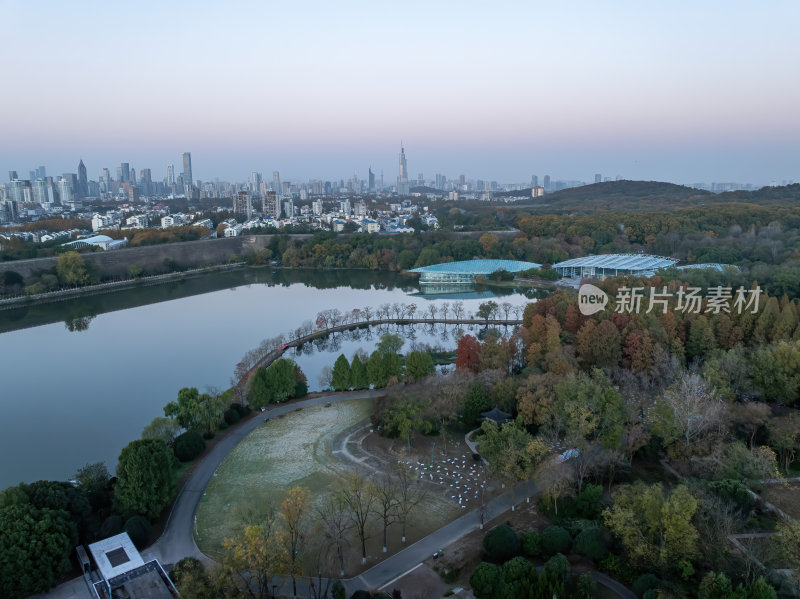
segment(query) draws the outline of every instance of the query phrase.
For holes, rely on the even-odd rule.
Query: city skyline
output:
[[[279,170],[291,179],[337,179],[357,169],[396,175],[398,139],[409,148],[409,176],[440,173],[506,181],[529,181],[531,174],[558,173],[561,178],[591,181],[595,172],[628,178],[677,182],[732,181],[761,185],[800,178],[800,81],[792,75],[800,64],[793,26],[800,20],[800,5],[787,1],[772,2],[765,11],[743,2],[696,5],[685,0],[660,6],[581,2],[569,7],[501,2],[488,9],[472,2],[404,3],[403,8],[380,8],[365,2],[234,3],[223,7],[210,3],[164,5],[144,0],[133,19],[126,7],[81,1],[70,3],[5,1],[0,4],[7,39],[0,63],[24,82],[4,96],[0,119],[0,172],[15,169],[24,172],[42,163],[53,173],[74,171],[74,157],[83,157],[93,178],[102,167],[124,162],[149,167],[159,176],[188,147],[202,160],[192,165],[195,179],[246,180],[251,171]],[[270,44],[264,45],[264,25],[281,22],[270,29]],[[48,44],[29,44],[33,32]]]

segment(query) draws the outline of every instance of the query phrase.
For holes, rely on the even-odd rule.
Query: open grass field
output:
[[[195,538],[200,549],[209,556],[218,557],[223,553],[222,541],[235,535],[271,502],[277,506],[288,489],[295,486],[303,486],[310,489],[314,503],[319,504],[327,494],[333,491],[336,480],[352,467],[332,454],[332,444],[343,431],[367,419],[373,408],[373,400],[361,399],[304,409],[262,424],[239,444],[224,461],[213,478],[197,508]],[[462,514],[457,504],[444,498],[444,493],[430,493],[412,518],[407,535],[409,544]],[[381,531],[377,523],[373,526],[367,548],[371,561],[381,556]],[[357,542],[350,543],[354,554],[347,559],[347,571],[361,570]],[[390,553],[401,549],[399,527],[395,525],[389,529]]]

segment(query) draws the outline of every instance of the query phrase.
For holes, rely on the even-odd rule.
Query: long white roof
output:
[[[436,264],[413,269],[408,272],[431,273],[472,274],[491,274],[501,269],[510,272],[517,272],[541,267],[541,264],[536,263],[512,260],[488,259],[479,259]]]
[[[637,271],[650,271],[670,267],[677,263],[677,259],[659,256],[640,254],[605,254],[587,256],[563,261],[552,265],[552,269],[576,267],[590,267],[610,269]]]

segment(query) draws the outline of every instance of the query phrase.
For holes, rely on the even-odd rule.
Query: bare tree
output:
[[[391,305],[387,303],[385,303],[381,305],[379,309],[383,319],[388,319],[391,311]]]
[[[441,305],[439,310],[441,314],[443,319],[447,319],[447,313],[449,312],[450,308],[450,304],[447,302],[443,302]]]
[[[367,306],[362,309],[362,314],[364,315],[364,319],[367,321],[371,320],[373,314],[372,309],[371,307]]]
[[[401,318],[403,311],[402,305],[398,302],[394,302],[391,307],[392,311],[395,316],[395,318]]]
[[[387,553],[387,534],[389,526],[396,522],[398,518],[398,505],[397,488],[389,476],[384,474],[378,480],[374,485],[375,499],[373,511],[380,521],[382,525],[383,533],[383,539],[382,552]]]
[[[501,311],[502,311],[504,315],[506,320],[510,319],[509,318],[509,314],[512,308],[512,304],[508,302],[502,302],[499,307]]]
[[[354,527],[347,505],[339,494],[332,494],[327,496],[316,512],[317,517],[322,526],[322,532],[329,545],[335,548],[339,566],[340,577],[344,577],[344,551],[349,531]]]
[[[454,316],[456,320],[461,320],[464,315],[464,306],[462,301],[457,301],[453,303],[453,310]]]
[[[678,441],[683,445],[684,449],[691,452],[697,444],[723,431],[728,418],[726,403],[716,396],[713,387],[699,375],[694,373],[685,373],[674,385],[667,389],[656,408],[657,418],[653,431],[661,435],[668,443]]]
[[[374,485],[362,475],[356,472],[351,472],[340,480],[337,491],[341,501],[347,506],[350,517],[360,542],[362,550],[362,565],[366,563],[366,546],[367,526],[376,498]]]
[[[430,303],[427,310],[429,315],[429,317],[432,321],[434,319],[437,311],[437,307],[434,303]]]
[[[418,485],[416,473],[401,463],[396,467],[396,477],[394,483],[396,490],[397,512],[397,519],[401,526],[401,539],[402,543],[406,543],[406,525],[411,515],[424,498],[425,494],[424,490]]]
[[[417,308],[416,304],[412,303],[407,306],[406,311],[408,315],[409,318],[413,318],[417,310]]]
[[[519,305],[517,305],[512,308],[513,314],[514,312],[515,319],[519,320],[524,308]]]

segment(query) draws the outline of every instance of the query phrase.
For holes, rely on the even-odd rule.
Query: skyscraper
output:
[[[401,151],[399,155],[399,172],[397,182],[397,189],[398,195],[409,195],[410,190],[409,185],[406,159],[402,142],[401,144]]]
[[[551,180],[549,175],[544,175],[543,185],[546,191],[550,191],[551,187]]]
[[[368,190],[370,191],[374,191],[375,185],[375,175],[372,171],[370,166],[368,173]]]
[[[9,181],[12,181],[18,179],[18,175],[17,171],[13,170],[9,171]]]
[[[191,154],[190,152],[183,152],[183,177],[185,185],[193,185],[194,180],[192,175]]]
[[[261,173],[254,171],[251,174],[251,192],[254,194],[259,194],[261,185],[262,177]]]
[[[281,186],[279,171],[275,170],[277,171],[273,171],[273,180],[272,189],[275,193],[280,195],[282,193]]]
[[[129,163],[121,163],[119,173],[120,171],[120,176],[119,180],[123,183],[130,182],[130,167]]]
[[[78,167],[78,172],[79,194],[82,197],[87,197],[89,194],[88,183],[87,170],[81,158]]]
[[[600,173],[596,173],[594,177],[594,182],[596,183],[600,183],[602,180],[602,176]]]
[[[167,167],[167,185],[172,187],[175,183],[174,165],[170,163]]]

